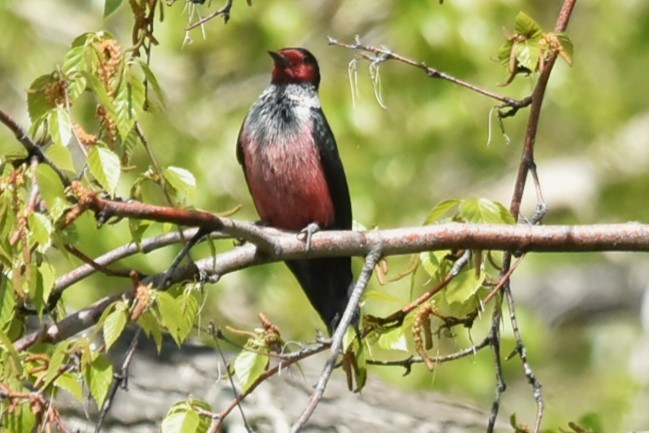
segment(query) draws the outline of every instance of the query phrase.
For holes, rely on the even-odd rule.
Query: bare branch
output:
[[[340,323],[333,335],[329,356],[324,366],[313,394],[309,400],[305,408],[291,429],[291,433],[297,433],[304,427],[320,401],[323,397],[326,386],[335,366],[337,360],[343,347],[343,340],[353,316],[356,312],[362,294],[368,283],[373,271],[381,257],[381,245],[379,244],[368,253],[364,264]]]
[[[436,78],[445,80],[483,95],[503,103],[503,107],[510,107],[514,112],[531,104],[531,98],[518,100],[492,92],[460,79],[429,66],[425,63],[416,61],[393,52],[385,47],[378,47],[361,44],[357,34],[354,44],[349,44],[343,43],[331,37],[327,37],[329,45],[333,45],[345,48],[362,51],[374,54],[374,57],[365,55],[364,57],[371,61],[374,66],[389,60],[395,60],[422,70],[431,78]]]

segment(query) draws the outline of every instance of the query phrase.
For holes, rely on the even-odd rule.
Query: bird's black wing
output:
[[[322,227],[329,229],[329,228],[345,230],[351,229],[352,225],[352,211],[349,190],[343,166],[340,159],[335,139],[327,121],[321,109],[312,109],[313,127],[313,133],[315,142],[319,151],[320,160],[331,197],[334,208],[335,221],[333,227]]]

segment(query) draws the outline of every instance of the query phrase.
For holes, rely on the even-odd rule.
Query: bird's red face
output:
[[[271,82],[275,84],[304,83],[308,83],[312,84],[317,88],[320,81],[320,77],[318,65],[316,59],[308,50],[301,48],[285,48],[276,52],[268,51],[274,61],[274,65]]]

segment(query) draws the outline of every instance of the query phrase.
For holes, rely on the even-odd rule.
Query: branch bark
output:
[[[273,250],[263,250],[252,244],[246,244],[213,257],[202,259],[191,265],[179,268],[170,277],[171,283],[206,277],[214,282],[222,275],[255,265],[300,258],[343,256],[364,256],[377,248],[381,248],[383,256],[409,254],[432,250],[459,249],[502,250],[516,252],[568,252],[629,251],[649,251],[649,225],[636,223],[580,226],[481,225],[450,223],[446,224],[362,232],[338,231],[322,231],[313,236],[310,250],[306,251],[305,244],[293,233],[282,232],[271,228],[261,228],[277,248]],[[133,296],[133,288],[127,288],[124,293],[101,299],[91,306],[76,312],[57,323],[23,337],[13,345],[19,350],[23,350],[38,341],[58,342],[94,325],[105,308],[117,299]],[[145,284],[152,283],[156,285],[162,278],[163,273],[141,280]]]

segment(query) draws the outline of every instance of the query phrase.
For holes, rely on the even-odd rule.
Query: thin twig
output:
[[[377,47],[362,44],[358,35],[357,35],[353,44],[348,44],[340,42],[332,37],[328,37],[328,44],[350,49],[363,51],[373,53],[376,57],[372,58],[368,57],[372,64],[378,64],[390,60],[395,60],[422,70],[431,78],[439,78],[468,89],[503,103],[503,107],[510,107],[515,110],[523,108],[531,104],[531,100],[528,98],[518,100],[492,92],[462,80],[429,66],[425,63],[416,61],[393,52],[383,47]]]
[[[230,17],[230,13],[233,1],[234,0],[226,0],[225,5],[211,14],[201,19],[197,22],[189,26],[184,30],[188,31],[200,26],[218,16],[223,16],[224,22],[227,23]]]
[[[491,335],[487,335],[482,341],[469,347],[447,355],[442,355],[430,357],[428,360],[435,364],[439,364],[463,358],[475,354],[482,349],[491,345]],[[425,362],[421,356],[411,356],[405,359],[389,361],[377,360],[367,360],[367,364],[378,366],[399,366],[405,368],[404,376],[408,375],[411,371],[412,365]]]
[[[528,361],[526,347],[523,342],[517,320],[514,300],[509,285],[505,283],[504,290],[504,295],[507,302],[510,315],[510,321],[515,339],[516,345],[514,349],[507,359],[511,359],[517,353],[522,363],[524,373],[529,383],[532,387],[533,395],[537,405],[537,414],[535,423],[534,432],[538,433],[540,430],[544,406],[541,389],[542,385],[537,379]]]
[[[296,352],[285,358],[277,365],[268,369],[263,373],[242,393],[229,404],[219,415],[217,420],[210,430],[210,433],[215,433],[219,431],[222,425],[222,420],[244,399],[253,392],[255,388],[269,378],[277,374],[283,369],[285,369],[301,360],[323,351],[330,347],[330,343],[326,342],[321,342]]]
[[[352,319],[356,313],[363,292],[368,284],[374,269],[381,258],[383,252],[380,245],[367,254],[364,265],[356,283],[347,306],[339,324],[334,333],[330,350],[330,354],[323,368],[313,394],[309,400],[305,408],[291,429],[291,433],[297,433],[305,426],[308,420],[321,400],[342,348],[343,340]]]
[[[225,373],[228,379],[233,393],[235,396],[234,402],[240,413],[247,432],[252,433],[252,429],[248,421],[242,406],[240,405],[243,398],[242,394],[239,393],[233,379],[233,375]],[[223,363],[227,370],[229,370],[227,361],[224,353],[221,347],[219,335],[218,336],[216,328],[213,323],[210,323],[210,333],[212,337]],[[225,418],[220,414],[217,418],[218,422],[214,425],[218,425]]]
[[[0,121],[14,134],[16,138],[28,152],[28,156],[36,156],[39,160],[44,162],[53,169],[65,187],[70,186],[70,180],[63,173],[49,158],[43,151],[41,147],[36,143],[32,139],[22,127],[7,113],[4,110],[0,109]]]
[[[104,267],[130,256],[141,253],[145,254],[164,247],[181,242],[184,238],[193,236],[198,230],[196,227],[190,229],[186,229],[182,235],[177,232],[173,232],[163,235],[143,239],[139,242],[133,241],[112,250],[92,260],[97,264]],[[60,295],[65,289],[94,273],[96,269],[93,265],[86,263],[56,279],[52,293]],[[226,235],[213,233],[213,237],[226,237]]]
[[[534,158],[535,145],[542,105],[552,69],[559,53],[554,49],[549,55],[540,72],[538,80],[532,94],[532,102],[528,119],[526,134],[519,168],[510,205],[510,211],[515,218],[519,217],[522,200],[528,173],[532,173],[537,199],[537,209],[532,219],[533,224],[540,223],[547,209],[547,205],[544,201]],[[537,413],[534,433],[539,433],[543,411],[543,401],[541,393],[541,386],[534,375],[527,360],[525,348],[519,334],[517,338],[517,352],[521,358],[525,374],[532,386],[534,397],[537,403]],[[497,372],[497,381],[496,394],[488,427],[488,432],[493,431],[497,415],[500,395],[504,389],[500,356],[499,339],[492,342]],[[577,0],[565,0],[560,11],[555,27],[555,32],[563,32],[566,28]],[[515,316],[514,307],[509,278],[503,287],[510,309],[510,320],[514,329],[519,332]],[[503,260],[503,268],[501,272],[501,280],[510,273],[512,252],[505,252]],[[495,337],[500,325],[500,308],[496,307],[494,317],[492,324],[492,332]]]
[[[109,276],[122,277],[129,278],[132,270],[128,269],[115,270],[107,267],[94,260],[88,256],[72,244],[65,244],[64,246],[67,251],[84,262],[95,270]]]
[[[104,400],[95,428],[95,433],[100,433],[103,422],[111,407],[117,392],[118,388],[127,389],[128,375],[128,370],[132,361],[134,353],[136,349],[142,329],[143,328],[137,327],[128,350],[127,351],[122,365],[120,371],[113,374],[113,380],[110,388]]]
[[[496,374],[496,385],[486,432],[489,433],[493,433],[499,412],[500,402],[502,394],[506,389],[506,384],[504,380],[502,368],[502,362],[500,346],[500,324],[502,316],[501,303],[499,303],[494,309],[489,335]]]

